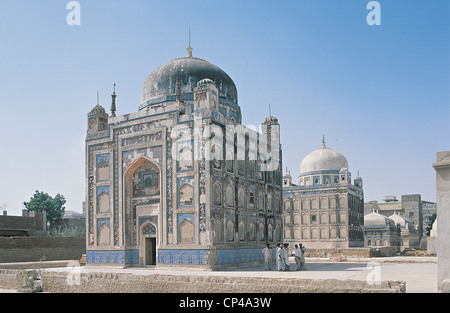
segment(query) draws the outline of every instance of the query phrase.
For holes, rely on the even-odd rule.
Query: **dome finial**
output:
[[[189,27],[189,44],[187,48],[186,47],[187,53],[187,57],[191,58],[193,57],[192,54],[193,48],[191,46],[191,27]]]
[[[327,148],[326,147],[325,135],[323,135],[323,139],[322,142],[323,148]]]

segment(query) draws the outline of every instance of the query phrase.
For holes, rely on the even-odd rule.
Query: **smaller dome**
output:
[[[406,227],[406,221],[403,217],[396,213],[388,217],[393,220],[395,224],[396,225],[400,224],[400,227]]]
[[[271,115],[266,118],[265,119],[263,123],[263,125],[279,125],[278,120],[277,118]]]
[[[212,83],[214,82],[210,79],[206,78],[201,80],[197,83],[197,87],[201,87],[199,88],[206,86],[208,84]]]
[[[373,211],[372,212],[364,216],[364,226],[377,226],[386,225],[386,224],[389,219],[385,216],[377,212]]]

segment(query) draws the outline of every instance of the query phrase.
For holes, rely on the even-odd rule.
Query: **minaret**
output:
[[[355,186],[360,188],[363,189],[363,181],[360,175],[359,170],[357,172],[357,176],[354,180],[354,184]]]
[[[111,97],[112,97],[111,110],[111,117],[116,117],[116,113],[115,115],[116,109],[116,98],[117,96],[115,92],[116,84],[114,84],[114,89],[113,93]]]
[[[88,134],[99,132],[106,130],[108,126],[108,115],[103,107],[100,105],[99,100],[99,93],[97,90],[97,104],[88,114]]]
[[[290,174],[290,172],[286,166],[286,171],[284,175],[283,176],[283,187],[288,187],[292,186],[292,178]]]
[[[280,127],[279,123],[277,118],[271,115],[271,110],[269,104],[269,115],[264,121],[261,126],[262,136],[261,141],[266,143],[266,147],[259,146],[260,152],[260,156],[265,154],[264,151],[267,152],[266,158],[264,158],[266,162],[271,163],[270,169],[279,171],[280,180],[281,180],[282,174],[281,162],[282,158],[281,154]]]

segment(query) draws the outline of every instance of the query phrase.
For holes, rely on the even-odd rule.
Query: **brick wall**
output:
[[[85,238],[55,237],[0,237],[0,263],[25,262],[34,262],[39,261],[43,258],[48,261],[57,260],[79,260],[84,253],[86,253]]]
[[[46,230],[46,218],[45,213],[30,212],[28,216],[8,216],[0,215],[0,229],[9,230],[27,230],[29,235],[40,235],[45,234]]]

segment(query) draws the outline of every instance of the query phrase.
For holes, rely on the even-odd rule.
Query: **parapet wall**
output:
[[[36,262],[44,259],[48,261],[59,260],[79,260],[86,251],[86,241],[84,237],[4,237],[0,237],[0,263],[25,262]]]

